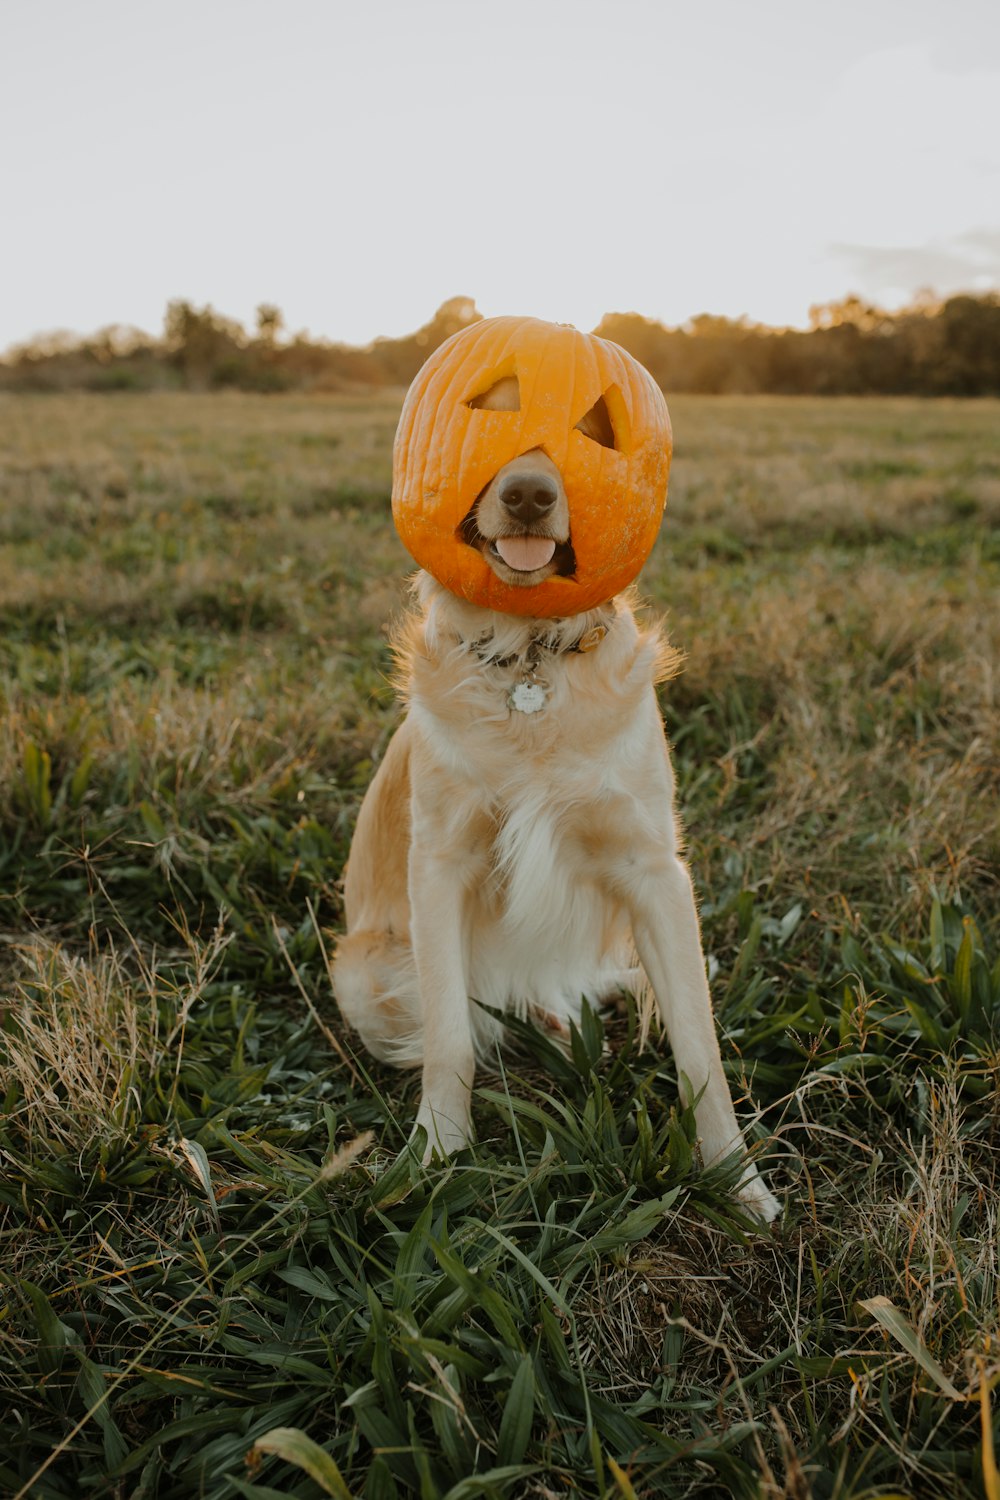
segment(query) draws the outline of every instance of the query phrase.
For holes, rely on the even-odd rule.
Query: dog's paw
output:
[[[755,1167],[751,1167],[749,1173],[745,1175],[737,1191],[737,1196],[742,1206],[764,1223],[771,1223],[781,1214],[781,1204],[768,1189],[763,1179],[758,1173]]]
[[[421,1101],[413,1131],[414,1137],[422,1127],[426,1132],[426,1145],[423,1156],[423,1165],[430,1165],[435,1157],[444,1160],[469,1146],[470,1142],[469,1121],[456,1120],[434,1109],[427,1101]]]

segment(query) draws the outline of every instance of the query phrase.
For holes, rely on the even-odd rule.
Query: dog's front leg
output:
[[[463,948],[462,920],[465,895],[463,881],[453,862],[415,838],[411,847],[409,872],[412,936],[422,1011],[423,1045],[422,1095],[415,1126],[427,1129],[426,1162],[436,1153],[446,1156],[470,1143],[470,1102],[474,1071],[474,1058]]]
[[[628,902],[638,956],[652,985],[675,1057],[679,1076],[697,1093],[704,1089],[696,1106],[696,1122],[706,1165],[745,1148],[722,1065],[705,968],[697,910],[689,872],[677,856],[662,856],[629,883]],[[763,1220],[771,1221],[781,1210],[752,1163],[747,1164],[738,1192],[748,1207]]]

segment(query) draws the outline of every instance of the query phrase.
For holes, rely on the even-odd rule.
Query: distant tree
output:
[[[85,352],[102,365],[109,365],[117,361],[128,360],[140,353],[147,354],[156,347],[149,336],[133,326],[113,324],[100,329],[94,334],[85,339],[77,341],[77,348]]]
[[[415,333],[400,339],[377,338],[369,348],[386,384],[408,384],[429,355],[451,336],[481,319],[473,299],[466,297],[453,297],[442,304],[432,319]]]
[[[1000,294],[993,293],[985,296],[957,295],[946,301],[937,319],[941,332],[940,349],[939,388],[948,393],[963,396],[1000,392]]]
[[[449,298],[439,307],[432,320],[417,332],[415,338],[417,345],[431,352],[455,333],[482,319],[473,299],[465,296]]]
[[[756,331],[754,326],[745,315],[736,320],[724,316],[702,313],[691,318],[685,326],[685,330],[697,338],[737,338]]]
[[[660,323],[636,313],[607,313],[594,330],[597,335],[619,345],[645,366],[664,390],[680,388],[678,382],[679,371],[684,366],[686,346],[690,339],[684,332],[668,330]]]
[[[269,346],[273,346],[284,327],[284,318],[281,311],[276,305],[264,302],[258,305],[256,312],[256,322],[258,339]]]
[[[875,305],[864,302],[860,297],[853,293],[840,300],[811,306],[809,310],[810,327],[815,331],[844,326],[854,327],[863,332],[875,332],[891,324],[892,318],[889,313]]]
[[[210,305],[197,309],[185,300],[175,300],[168,304],[165,317],[165,341],[170,356],[181,371],[187,385],[196,388],[238,383],[242,353],[246,343],[246,336],[240,324],[217,313]]]

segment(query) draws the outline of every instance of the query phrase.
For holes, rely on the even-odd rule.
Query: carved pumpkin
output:
[[[665,398],[646,370],[618,346],[570,327],[528,318],[502,317],[484,320],[454,335],[432,354],[411,385],[400,417],[394,447],[392,504],[396,528],[415,560],[450,591],[480,606],[522,616],[557,617],[573,615],[603,603],[635,579],[652,548],[664,510],[672,443]],[[556,465],[568,503],[569,533],[558,570],[536,583],[504,580],[472,541],[477,502],[506,464],[537,449]]]

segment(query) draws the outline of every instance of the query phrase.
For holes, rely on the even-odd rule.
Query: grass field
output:
[[[339,881],[359,801],[396,722],[384,624],[404,599],[407,563],[388,516],[394,398],[0,397],[0,1392],[0,1493],[49,1499],[319,1496],[469,1500],[479,1496],[1000,1497],[1000,1091],[1000,740],[1000,403],[684,398],[671,403],[677,446],[666,525],[641,584],[687,662],[664,694],[728,1073],[785,1215],[760,1233],[733,1207],[726,1170],[700,1171],[665,1047],[638,1048],[635,1009],[587,1021],[568,1061],[527,1031],[479,1085],[476,1153],[427,1173],[404,1153],[419,1080],[375,1065],[353,1049],[332,1000],[326,964],[340,917]]]

